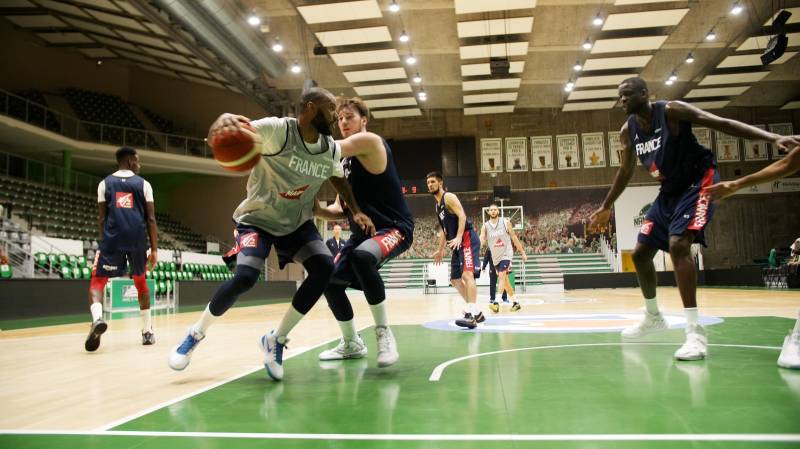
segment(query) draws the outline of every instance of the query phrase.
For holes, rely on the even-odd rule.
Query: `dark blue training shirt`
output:
[[[385,170],[380,174],[375,175],[369,172],[356,157],[348,157],[344,159],[343,164],[345,174],[350,184],[356,201],[362,210],[373,222],[377,230],[388,228],[396,228],[402,232],[409,245],[413,242],[414,221],[402,192],[402,188],[391,150],[387,142],[383,139],[383,144],[387,154],[387,164]],[[352,214],[347,213],[351,231],[357,235],[364,233],[353,220]]]
[[[451,240],[457,236],[458,224],[459,219],[457,215],[448,210],[445,203],[445,196],[450,192],[445,192],[436,207],[437,218],[441,226],[445,233],[446,240]],[[464,230],[465,231],[473,229],[471,219],[467,218]]]
[[[661,191],[667,193],[680,193],[701,180],[706,170],[717,165],[712,151],[699,144],[692,132],[691,122],[679,121],[679,135],[671,135],[665,111],[667,101],[658,101],[653,104],[652,122],[647,132],[640,127],[634,114],[629,115],[627,120],[630,140],[636,155],[652,176],[661,182]]]
[[[144,189],[145,180],[137,175],[127,177],[117,176],[113,174],[104,178],[105,190],[105,200],[108,207],[106,219],[103,230],[103,237],[100,247],[101,254],[123,250],[134,250],[146,247],[147,230],[146,225],[146,199]]]

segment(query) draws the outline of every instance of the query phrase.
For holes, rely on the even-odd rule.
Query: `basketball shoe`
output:
[[[469,313],[465,313],[463,318],[455,320],[455,324],[460,327],[463,327],[469,329],[473,329],[477,327],[477,323],[476,319],[473,315]]]
[[[283,352],[289,340],[285,337],[277,336],[274,330],[262,336],[259,340],[259,346],[265,352],[264,365],[268,375],[274,380],[278,381],[282,380],[284,374],[283,363]]]
[[[666,330],[668,327],[666,321],[661,313],[651,314],[649,312],[645,311],[642,319],[636,324],[625,329],[621,333],[622,337],[627,338],[640,338],[648,334],[659,331]]]
[[[85,351],[92,352],[97,350],[100,344],[100,336],[106,332],[108,326],[106,322],[101,319],[98,319],[92,323],[89,334],[86,339],[85,344]]]
[[[142,335],[142,345],[154,345],[155,343],[155,337],[153,332],[151,331],[147,331],[149,332],[143,332]]]
[[[780,367],[792,369],[800,369],[800,332],[793,332],[785,337],[784,343],[777,363]]]
[[[705,330],[702,325],[696,324],[687,326],[686,331],[686,342],[675,352],[674,357],[678,360],[690,361],[693,360],[701,360],[705,358],[707,354],[707,338]]]
[[[378,352],[377,355],[377,363],[379,367],[387,367],[397,362],[399,358],[395,339],[391,330],[388,326],[376,326],[375,330],[377,341]]]
[[[180,371],[186,368],[190,362],[192,352],[205,337],[204,334],[191,328],[189,328],[182,343],[175,348],[170,354],[168,362],[171,369]]]
[[[516,312],[520,310],[521,309],[521,305],[516,301],[514,301],[510,309],[511,312]]]
[[[322,352],[318,356],[320,361],[326,361],[361,358],[367,355],[368,351],[360,335],[356,335],[356,339],[347,341],[342,337],[336,347]]]
[[[496,302],[491,302],[489,306],[489,309],[494,313],[499,313],[500,307],[498,303]]]

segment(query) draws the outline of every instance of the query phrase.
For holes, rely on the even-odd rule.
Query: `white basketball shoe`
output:
[[[377,357],[377,363],[379,367],[387,367],[397,362],[399,358],[395,339],[391,330],[388,326],[376,326],[375,330],[377,341],[378,352]]]
[[[355,359],[365,357],[368,352],[367,348],[360,335],[356,335],[356,339],[347,341],[343,338],[341,338],[338,345],[334,348],[324,351],[319,354],[319,361],[328,361],[348,359]]]
[[[642,319],[638,323],[627,328],[622,331],[621,334],[623,338],[641,338],[648,334],[668,329],[667,322],[661,313],[653,314],[645,311]]]
[[[793,332],[786,336],[784,342],[777,364],[781,367],[791,369],[800,369],[800,332]]]
[[[675,352],[674,357],[678,360],[690,361],[695,360],[701,360],[705,358],[707,354],[707,348],[708,342],[705,330],[702,325],[697,324],[687,326],[686,331],[686,342]]]

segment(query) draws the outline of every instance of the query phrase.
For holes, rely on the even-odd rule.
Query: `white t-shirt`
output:
[[[154,203],[153,191],[152,187],[148,181],[144,180],[143,188],[146,202]],[[102,180],[98,186],[98,202],[101,203],[106,201],[105,196],[105,180]],[[131,177],[135,175],[132,171],[128,170],[119,170],[111,175],[111,176],[126,178]]]

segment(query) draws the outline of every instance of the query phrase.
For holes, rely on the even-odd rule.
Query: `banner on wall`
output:
[[[510,137],[505,139],[505,155],[506,171],[511,172],[517,172],[528,171],[527,146],[527,137]]]
[[[773,181],[772,186],[772,191],[775,193],[796,192],[800,191],[800,178],[786,178]]]
[[[567,135],[557,135],[556,137],[558,160],[558,166],[559,170],[579,169],[580,167],[578,144],[578,134],[569,134]]]
[[[721,163],[732,162],[736,162],[740,161],[740,156],[739,141],[738,137],[732,136],[719,131],[716,131],[716,149],[717,161]]]
[[[623,148],[620,139],[619,133],[615,132],[608,132],[609,163],[609,165],[613,167],[617,167],[621,165],[622,154]]]
[[[696,138],[699,143],[706,148],[710,150],[714,149],[713,148],[712,143],[711,131],[709,128],[702,127],[692,128],[692,131]]]
[[[553,162],[552,147],[553,141],[552,136],[531,136],[531,171],[552,171],[554,168]]]
[[[762,140],[750,140],[744,139],[744,161],[751,161],[768,160],[769,157],[767,143]],[[766,125],[754,125],[761,129],[766,130]]]
[[[594,133],[584,133],[581,135],[582,141],[583,163],[584,168],[596,168],[605,167],[606,165],[604,137],[604,132],[596,132]]]
[[[486,173],[493,173],[502,172],[502,138],[480,138],[481,158],[481,172]]]
[[[769,128],[771,132],[782,135],[793,135],[793,128],[792,123],[779,123],[775,124],[770,124]],[[773,159],[781,159],[786,156],[788,152],[779,148],[775,147],[773,149]]]

